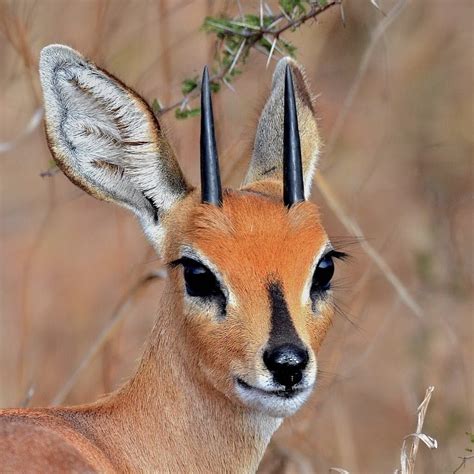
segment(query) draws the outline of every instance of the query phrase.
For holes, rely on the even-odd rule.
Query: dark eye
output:
[[[191,259],[183,258],[180,262],[183,266],[186,291],[190,296],[197,297],[208,297],[222,294],[220,286],[214,274],[207,268],[198,262]]]
[[[327,291],[330,287],[330,282],[333,276],[334,272],[334,264],[332,255],[329,253],[322,257],[317,266],[314,273],[313,278],[311,290],[312,293],[318,292],[322,292]]]

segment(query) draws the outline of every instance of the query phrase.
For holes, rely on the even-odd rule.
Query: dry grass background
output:
[[[288,34],[298,47],[298,60],[305,66],[315,91],[322,135],[328,144],[319,164],[323,182],[342,207],[347,218],[357,221],[369,244],[381,254],[417,304],[417,312],[410,309],[362,246],[352,246],[353,262],[338,267],[338,296],[344,315],[339,315],[321,353],[321,383],[311,401],[277,433],[262,466],[262,472],[326,472],[333,466],[361,473],[392,472],[398,465],[402,438],[415,430],[416,408],[429,384],[435,388],[423,430],[437,439],[440,447],[430,452],[421,444],[416,472],[437,473],[453,472],[469,444],[465,432],[473,430],[473,328],[472,71],[474,4],[469,0],[412,0],[370,47],[371,36],[384,17],[369,0],[345,1],[345,29],[337,8],[325,13],[318,22]],[[50,157],[41,126],[23,134],[41,103],[37,70],[38,53],[44,45],[57,42],[72,45],[135,88],[151,102],[156,96],[166,105],[180,98],[180,80],[201,69],[212,55],[212,39],[198,30],[205,15],[237,10],[236,3],[195,0],[128,1],[2,0],[0,4],[0,279],[0,406],[19,406],[30,391],[30,406],[47,405],[56,397],[112,316],[125,293],[145,274],[160,267],[133,218],[124,211],[86,196],[60,175],[42,179],[39,174],[48,168]],[[86,367],[66,398],[67,404],[89,401],[117,386],[133,370],[160,300],[161,282],[155,279],[128,301],[115,331]],[[250,57],[246,73],[235,82],[236,93],[224,88],[215,98],[222,167],[231,185],[243,176],[259,104],[272,75],[264,57],[256,52]],[[169,113],[164,119],[181,164],[191,181],[198,182],[198,117],[179,122]],[[343,240],[349,235],[317,188],[313,197],[320,205],[329,234]],[[258,11],[258,1],[240,1],[245,10]],[[379,0],[381,9],[388,12],[394,2]],[[459,471],[474,472],[474,459]]]

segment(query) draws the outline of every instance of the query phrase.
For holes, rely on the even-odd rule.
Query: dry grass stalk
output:
[[[426,391],[424,399],[417,409],[418,419],[416,432],[405,436],[402,446],[400,460],[401,468],[394,471],[394,474],[414,474],[415,462],[420,440],[430,449],[436,449],[438,446],[437,440],[423,433],[422,430],[427,410],[434,388],[432,385]]]
[[[376,48],[390,26],[403,10],[407,4],[407,0],[399,0],[384,17],[372,32],[370,41],[365,50],[356,74],[342,105],[341,109],[337,117],[328,140],[326,148],[326,155],[330,156],[335,144],[340,135],[349,111],[352,105],[369,65]],[[379,10],[381,11],[378,5],[374,1],[370,2]]]
[[[43,113],[43,107],[38,107],[34,112],[27,124],[24,128],[16,137],[9,141],[0,143],[0,154],[8,152],[15,148],[22,140],[26,138],[34,132],[42,123]]]
[[[75,370],[53,399],[50,405],[61,405],[76,383],[80,376],[114,333],[127,314],[129,307],[138,291],[148,284],[148,283],[157,279],[163,279],[165,275],[163,271],[158,271],[149,274],[142,278],[129,290],[126,293],[116,308],[110,320],[98,336],[87,352],[84,356]]]
[[[364,234],[357,222],[348,216],[339,200],[335,195],[329,184],[319,172],[315,177],[315,181],[323,197],[334,214],[351,234],[360,238],[360,244],[363,249],[376,265],[383,275],[394,288],[403,302],[418,318],[423,319],[423,312],[421,308],[409,293],[407,288],[395,274],[385,260],[375,248],[364,238]]]
[[[35,385],[33,384],[31,384],[28,388],[25,395],[21,401],[20,404],[21,407],[24,408],[28,407],[34,395],[35,391]]]

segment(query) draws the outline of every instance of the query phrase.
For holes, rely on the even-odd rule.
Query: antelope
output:
[[[275,68],[271,90],[260,116],[248,172],[239,190],[221,188],[208,70],[204,69],[201,88],[200,191],[187,183],[161,127],[145,100],[117,79],[66,45],[50,45],[41,50],[40,77],[44,97],[46,137],[53,157],[66,176],[90,195],[129,208],[138,218],[148,240],[167,265],[166,289],[158,316],[135,375],[124,386],[94,403],[69,407],[0,410],[0,464],[2,471],[28,472],[221,472],[254,473],[272,436],[285,417],[294,414],[310,396],[316,383],[317,354],[333,317],[331,284],[335,259],[346,255],[333,247],[322,224],[318,207],[308,199],[321,145],[311,96],[303,68],[290,58],[282,58]]]

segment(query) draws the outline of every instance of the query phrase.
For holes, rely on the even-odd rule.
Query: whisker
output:
[[[358,324],[355,321],[352,317],[350,317],[348,313],[349,313],[347,308],[343,305],[344,304],[333,299],[329,301],[329,305],[331,306],[335,313],[335,314],[351,324],[355,329],[359,331],[363,331],[363,328]]]

